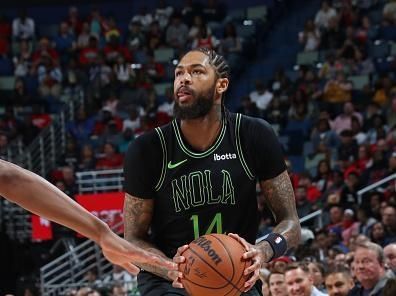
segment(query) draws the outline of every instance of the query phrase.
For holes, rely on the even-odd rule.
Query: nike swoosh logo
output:
[[[187,159],[186,159],[184,160],[183,160],[179,162],[172,164],[172,161],[169,162],[167,167],[169,168],[167,169],[173,169],[177,167],[187,161]]]

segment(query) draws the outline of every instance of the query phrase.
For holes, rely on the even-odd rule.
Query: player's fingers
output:
[[[259,270],[257,269],[252,275],[245,283],[245,292],[249,291],[254,285],[259,278]]]
[[[183,254],[183,251],[184,253],[186,249],[187,250],[189,246],[188,245],[184,245],[180,247],[177,249],[177,252],[175,256],[177,256]]]
[[[249,259],[254,257],[258,255],[259,253],[257,249],[253,248],[251,248],[251,249],[243,254],[243,259]]]
[[[173,262],[177,264],[181,264],[181,263],[185,262],[185,257],[183,256],[176,256],[173,258]]]
[[[246,250],[249,250],[251,246],[250,245],[246,240],[238,235],[233,233],[229,233],[228,235],[233,238],[239,241],[244,246]]]
[[[255,272],[255,271],[260,269],[261,265],[259,261],[260,260],[255,259],[254,261],[253,259],[253,264],[249,266],[249,267],[245,269],[244,274],[247,275],[252,273]]]
[[[123,264],[122,265],[122,266],[125,270],[134,275],[136,275],[140,272],[140,268],[131,263],[125,263]]]
[[[170,270],[172,271],[168,271],[168,276],[171,280],[176,281],[183,277],[183,276],[182,272],[178,271]]]
[[[176,280],[172,282],[172,286],[175,288],[178,288],[183,289],[184,287],[182,283],[180,281]]]

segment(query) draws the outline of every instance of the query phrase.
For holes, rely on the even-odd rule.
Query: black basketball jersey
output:
[[[195,151],[185,141],[177,120],[139,137],[130,146],[126,156],[125,167],[125,191],[138,198],[154,198],[154,211],[151,229],[153,243],[169,257],[173,257],[178,247],[188,243],[199,236],[209,233],[237,233],[251,243],[254,244],[258,227],[258,215],[256,193],[256,181],[275,177],[285,170],[285,165],[280,146],[272,129],[265,121],[237,114],[227,113],[222,122],[221,131],[212,146],[204,152]]]

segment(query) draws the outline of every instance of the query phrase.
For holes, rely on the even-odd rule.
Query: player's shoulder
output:
[[[257,131],[268,132],[272,132],[273,129],[271,125],[265,120],[261,118],[254,117],[245,115],[238,113],[231,113],[231,118],[235,118],[236,123],[240,125],[240,129],[243,131],[247,130],[248,131]]]
[[[137,146],[140,148],[146,148],[155,146],[156,147],[161,147],[155,144],[160,144],[160,137],[167,134],[170,129],[170,124],[166,124],[166,125],[159,127],[156,128],[146,132],[139,136],[134,140],[133,145]]]

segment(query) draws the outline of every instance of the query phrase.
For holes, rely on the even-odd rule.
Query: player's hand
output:
[[[168,276],[173,282],[172,281],[172,286],[176,288],[184,288],[182,283],[181,282],[181,278],[183,278],[183,273],[178,269],[176,270],[172,270],[168,272]],[[181,255],[187,250],[189,246],[188,245],[184,245],[180,247],[179,247],[177,251],[177,252],[173,258],[173,262],[179,266],[179,264],[184,263],[186,259],[185,258],[185,257]]]
[[[254,285],[259,278],[259,273],[261,265],[264,260],[263,254],[258,247],[249,243],[243,238],[236,234],[230,233],[228,235],[233,238],[237,240],[243,244],[247,251],[243,255],[244,260],[252,261],[252,265],[245,269],[244,274],[245,276],[250,275],[249,279],[245,283],[244,288],[244,292],[249,291]]]
[[[132,244],[123,239],[109,229],[109,230],[101,235],[99,243],[102,249],[102,251],[107,260],[113,263],[122,267],[130,273],[135,275],[139,273],[140,269],[137,265],[144,263],[148,263],[165,268],[169,270],[177,270],[177,265],[168,259],[144,250]]]

